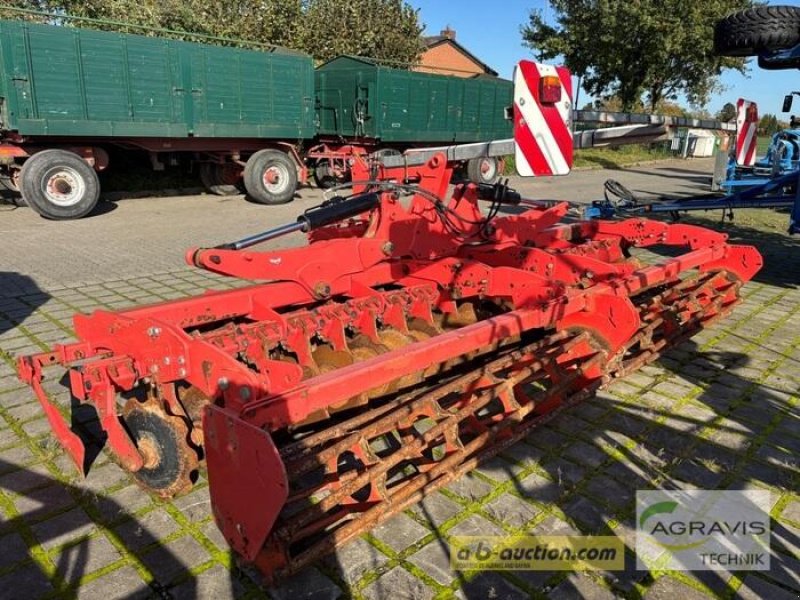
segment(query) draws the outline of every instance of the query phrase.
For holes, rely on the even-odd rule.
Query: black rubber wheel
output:
[[[242,193],[241,178],[237,173],[234,165],[213,163],[201,163],[199,170],[200,179],[206,190],[215,195],[225,196],[236,195]]]
[[[471,182],[476,183],[492,184],[496,182],[500,176],[499,169],[499,163],[497,159],[493,157],[480,157],[482,158],[470,159],[467,164],[467,177]]]
[[[329,161],[326,159],[321,159],[316,162],[313,171],[313,175],[315,183],[320,189],[329,189],[340,183],[331,169]]]
[[[56,149],[50,149],[33,154],[23,165],[20,176],[20,190],[26,203],[43,217],[56,220],[74,219],[84,217],[93,210],[99,200],[100,186],[97,174],[84,160],[72,152]]]
[[[292,200],[297,186],[297,172],[294,162],[287,154],[278,150],[266,149],[257,152],[250,157],[245,166],[243,179],[245,188],[250,198],[256,202],[264,204],[283,204]]]
[[[0,196],[7,202],[15,206],[20,207],[27,206],[27,204],[20,194],[18,183],[19,173],[20,172],[16,171],[16,176],[12,176],[11,174],[0,172]]]
[[[734,13],[717,22],[714,32],[714,50],[717,55],[728,56],[752,56],[768,51],[790,48],[800,43],[800,7],[790,6],[759,6]]]
[[[176,427],[159,414],[140,408],[134,408],[127,411],[124,417],[124,423],[140,451],[151,462],[132,474],[143,487],[163,497],[171,497],[183,491],[191,480],[192,471],[196,470],[196,462],[190,452],[194,452],[181,437],[187,435],[187,427]],[[177,417],[166,417],[170,419],[177,419]]]

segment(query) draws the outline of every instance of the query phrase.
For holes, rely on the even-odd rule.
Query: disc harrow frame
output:
[[[441,154],[419,167],[382,170],[382,182],[366,181],[351,198],[335,198],[307,212],[294,224],[216,248],[190,249],[188,263],[227,276],[264,281],[253,286],[116,312],[102,311],[74,317],[78,342],[18,360],[19,376],[32,386],[56,436],[83,472],[86,449],[40,384],[47,366],[67,366],[74,397],[95,407],[112,455],[134,475],[159,463],[126,429],[121,397],[141,390],[173,429],[185,466],[206,462],[214,518],[234,551],[272,578],[291,573],[438,488],[521,437],[556,410],[590,394],[612,378],[625,375],[730,311],[738,300],[738,290],[762,265],[755,248],[727,244],[725,235],[698,227],[639,219],[562,223],[568,204],[548,205],[525,201],[505,186],[458,185],[448,197],[451,168]],[[299,228],[310,235],[308,247],[258,252],[248,247]],[[682,247],[685,252],[645,267],[628,257],[633,247]],[[156,485],[142,475],[139,482],[165,498],[191,485],[184,467],[178,480]],[[480,198],[491,201],[485,216]],[[500,217],[503,204],[515,205]]]

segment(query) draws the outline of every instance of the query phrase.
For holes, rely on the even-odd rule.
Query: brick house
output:
[[[418,71],[450,75],[468,78],[483,75],[495,77],[499,74],[481,61],[456,41],[456,32],[448,26],[440,32],[440,35],[424,37],[423,42],[424,49],[420,58],[420,64],[412,70]]]

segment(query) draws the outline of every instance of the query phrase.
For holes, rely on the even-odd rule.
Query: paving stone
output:
[[[91,502],[93,508],[100,513],[103,521],[107,523],[116,522],[132,516],[136,512],[152,504],[152,499],[144,490],[137,485],[133,484],[116,491],[108,495],[90,495],[85,501]]]
[[[456,575],[450,566],[449,543],[444,540],[437,538],[425,545],[421,550],[410,556],[407,560],[418,567],[434,580],[443,585],[447,586],[452,582]]]
[[[579,465],[586,467],[596,468],[609,458],[607,454],[602,450],[587,443],[579,442],[570,445],[565,448],[563,454]]]
[[[470,501],[477,500],[485,496],[492,491],[493,486],[484,480],[479,478],[472,473],[467,473],[448,485],[446,489],[461,497]]]
[[[672,476],[676,479],[686,482],[692,487],[702,489],[715,489],[722,479],[724,475],[722,472],[709,469],[707,464],[702,464],[694,460],[684,460],[672,471]]]
[[[73,545],[66,546],[58,551],[57,556],[51,557],[56,564],[56,571],[68,584],[77,583],[82,577],[111,564],[122,557],[105,536],[98,536],[80,541]]]
[[[0,537],[0,547],[2,550],[0,553],[0,569],[4,569],[15,563],[28,559],[30,556],[28,548],[23,539],[16,533],[9,533]]]
[[[38,519],[54,512],[60,512],[74,505],[74,500],[67,488],[59,483],[27,492],[24,495],[18,496],[14,499],[14,504],[17,510],[28,519]]]
[[[479,466],[475,471],[493,480],[502,482],[515,477],[514,468],[513,464],[499,457],[494,457]]]
[[[608,476],[600,475],[591,479],[587,484],[586,490],[594,497],[612,506],[628,509],[633,507],[635,492],[633,488],[619,484]]]
[[[104,492],[107,489],[123,482],[128,482],[130,477],[124,470],[114,463],[107,463],[101,466],[93,466],[89,471],[85,479],[78,485],[83,489],[96,493]]]
[[[587,600],[612,600],[616,597],[612,592],[593,579],[583,574],[575,573],[569,575],[556,587],[548,594],[548,598],[555,600],[572,600],[576,598],[581,598]]]
[[[186,517],[189,521],[194,522],[202,521],[211,515],[211,509],[210,498],[208,488],[194,488],[192,492],[174,499],[173,503]]]
[[[769,445],[763,444],[755,453],[758,458],[771,465],[781,469],[786,469],[796,471],[800,470],[800,464],[793,452],[787,451]]]
[[[43,416],[41,405],[32,398],[29,402],[7,409],[7,415],[19,422],[23,422]]]
[[[662,576],[645,592],[644,596],[645,600],[673,600],[676,598],[683,600],[708,600],[708,595],[685,584],[667,576]]]
[[[546,471],[555,484],[562,488],[570,487],[575,485],[585,476],[586,472],[584,468],[562,458],[557,458],[546,461],[542,464],[542,468]]]
[[[78,600],[96,600],[101,599],[110,600],[116,598],[125,598],[125,600],[143,600],[151,597],[153,591],[139,576],[133,567],[125,566],[110,572],[80,587],[77,593]]]
[[[463,507],[446,497],[440,493],[436,492],[423,498],[424,499],[410,508],[411,512],[419,517],[433,529],[437,529],[443,524],[461,511]]]
[[[770,567],[768,571],[761,572],[761,574],[766,576],[785,587],[792,589],[797,594],[800,590],[800,560],[796,557],[791,557],[776,553],[772,553],[770,560]]]
[[[8,473],[0,477],[0,488],[11,491],[18,494],[24,494],[36,488],[51,484],[55,481],[47,468],[44,464],[36,464],[30,466],[24,467]]]
[[[540,462],[545,455],[545,451],[526,443],[518,443],[503,451],[505,457],[527,468]],[[518,475],[518,467],[512,464],[511,468],[514,475]]]
[[[207,552],[195,539],[187,535],[160,546],[141,557],[143,563],[160,584],[164,585],[183,578],[189,574],[190,570],[206,561],[210,558]]]
[[[495,536],[505,535],[505,533],[501,528],[482,517],[474,513],[461,521],[450,529],[447,534],[449,536],[476,536],[480,535]]]
[[[223,551],[228,551],[230,547],[227,541],[213,520],[203,524],[200,528],[201,532],[218,548]]]
[[[749,574],[744,579],[741,586],[736,593],[736,598],[743,600],[796,600],[798,595],[765,580],[753,574]]]
[[[796,523],[800,524],[800,501],[791,501],[784,507],[781,513],[781,518],[793,521]]]
[[[522,590],[504,578],[498,572],[484,571],[479,573],[469,581],[464,584],[461,589],[462,597],[467,599],[480,598],[489,598],[495,600],[515,600],[527,596]]]
[[[579,525],[584,533],[600,533],[607,528],[606,522],[610,518],[606,511],[596,503],[582,496],[573,497],[566,505],[561,506],[563,513]]]
[[[117,526],[114,530],[122,542],[130,550],[140,550],[150,545],[157,544],[159,540],[167,537],[179,529],[178,523],[162,508],[158,508],[140,517],[136,517]]]
[[[770,542],[773,549],[779,550],[791,556],[800,556],[800,527],[797,527],[787,522],[782,522],[773,520],[771,526]]]
[[[64,513],[32,526],[33,534],[46,549],[51,549],[55,547],[80,538],[87,537],[94,533],[98,527],[92,522],[89,516],[80,508],[76,507]]]
[[[425,537],[430,531],[405,514],[401,513],[394,516],[371,531],[374,537],[391,547],[396,552],[400,552]]]
[[[389,597],[394,598],[413,600],[430,600],[436,593],[423,582],[404,569],[398,566],[384,574],[362,591],[362,596],[368,600],[384,600]]]
[[[36,598],[40,598],[46,595],[53,594],[53,588],[46,574],[42,572],[37,565],[31,564],[17,569],[0,577],[0,590],[13,590],[13,596],[6,596],[11,600],[26,600]]]
[[[510,494],[505,493],[488,504],[484,507],[484,511],[497,520],[508,526],[516,529],[521,527],[532,520],[541,510],[523,500]]]
[[[335,554],[325,559],[326,563],[332,566],[347,584],[354,585],[368,572],[378,569],[388,561],[388,557],[363,539],[359,539],[336,550]]]
[[[546,519],[535,526],[531,531],[532,535],[540,536],[547,535],[581,535],[581,532],[576,529],[571,525],[553,516],[551,516]]]
[[[524,479],[518,486],[518,492],[525,497],[540,503],[545,504],[553,502],[560,497],[562,490],[558,484],[538,474],[534,473]]]
[[[569,441],[564,435],[546,426],[536,429],[524,439],[526,442],[544,450],[548,452],[553,452]]]
[[[739,474],[739,476],[750,482],[755,482],[766,486],[770,486],[788,490],[797,489],[793,482],[797,475],[790,470],[755,462],[751,462],[744,465]]]
[[[343,596],[344,592],[332,581],[315,568],[311,567],[305,569],[276,588],[270,589],[268,594],[275,600],[334,600]],[[222,598],[235,597],[222,595]],[[185,600],[192,600],[188,595]],[[214,595],[215,600],[220,596]],[[207,596],[195,596],[203,598]]]

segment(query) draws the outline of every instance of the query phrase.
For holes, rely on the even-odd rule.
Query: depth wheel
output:
[[[123,409],[123,420],[144,461],[144,466],[133,474],[139,484],[146,489],[164,498],[169,498],[188,490],[192,485],[192,478],[199,465],[197,452],[189,443],[189,430],[185,421],[180,417],[168,415],[159,405],[157,400],[151,398],[142,403],[136,399],[130,399]]]
[[[467,164],[467,174],[470,181],[477,184],[492,184],[496,182],[499,177],[500,173],[499,163],[497,159],[493,157],[480,157],[482,158],[470,159]]]

